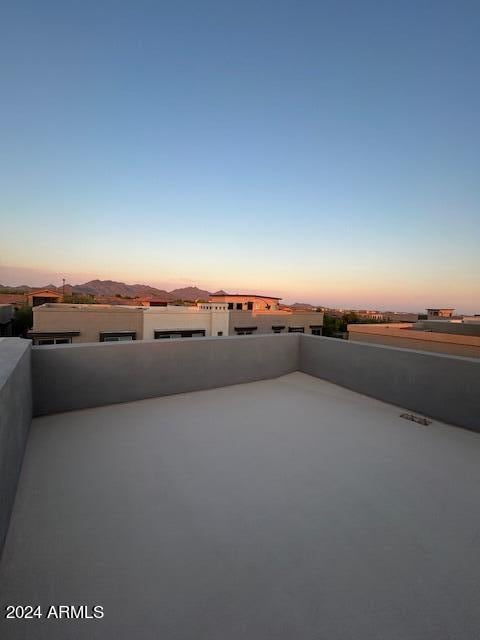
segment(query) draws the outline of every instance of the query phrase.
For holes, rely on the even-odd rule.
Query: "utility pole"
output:
[[[62,295],[64,299],[65,296],[65,282],[66,282],[65,278],[62,278],[63,283],[62,290]]]

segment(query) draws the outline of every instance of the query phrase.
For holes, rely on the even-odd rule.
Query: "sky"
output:
[[[196,285],[206,289],[270,293],[285,299],[339,307],[419,310],[434,306],[455,306],[460,313],[480,313],[480,2],[476,1],[286,1],[78,0],[3,2],[0,7],[0,284],[60,284],[63,276],[73,284],[96,278],[151,284],[167,289]]]

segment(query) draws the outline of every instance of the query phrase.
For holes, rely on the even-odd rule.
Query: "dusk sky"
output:
[[[195,284],[203,288],[270,293],[287,299],[344,307],[421,310],[428,306],[451,306],[464,313],[480,312],[480,2],[461,1],[241,1],[166,2],[141,0],[15,1],[1,3],[0,18],[0,282],[7,285],[60,283],[63,276],[73,284],[96,278],[152,284],[167,289]]]

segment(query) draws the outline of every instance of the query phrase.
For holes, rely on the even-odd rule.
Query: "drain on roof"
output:
[[[423,417],[417,416],[413,414],[405,413],[401,413],[400,417],[420,424],[426,426],[431,424],[433,420],[429,420]]]

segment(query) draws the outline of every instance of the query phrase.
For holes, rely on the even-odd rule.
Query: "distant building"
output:
[[[209,302],[223,302],[228,304],[228,310],[233,310],[240,311],[244,310],[253,311],[274,311],[279,309],[279,301],[282,299],[276,297],[260,295],[238,294],[214,294],[209,297]]]
[[[318,335],[322,335],[323,313],[312,312],[271,310],[266,310],[267,301],[262,309],[229,310],[228,302],[213,301],[192,306],[162,305],[138,306],[48,303],[33,308],[33,327],[28,336],[37,345],[65,344],[82,342],[146,340],[211,336],[243,335],[298,332]],[[242,306],[250,301],[242,301]],[[278,300],[273,297],[266,300]]]
[[[198,306],[188,307],[170,305],[164,306],[137,306],[86,304],[60,304],[56,303],[35,307],[33,311],[33,327],[28,336],[37,345],[44,345],[91,342],[102,342],[163,339],[168,338],[186,337],[217,336],[228,335],[229,325],[226,305],[217,304],[213,309],[202,309]]]
[[[411,322],[409,323],[415,322],[420,318],[418,313],[405,312],[389,311],[384,311],[383,314],[385,321],[390,322]]]
[[[366,319],[380,321],[384,320],[384,315],[383,313],[379,311],[365,310],[360,310],[355,313],[361,318]]]
[[[455,310],[454,308],[427,308],[427,319],[430,320],[441,319],[445,319],[452,318],[453,314]]]
[[[47,289],[43,289],[34,291],[27,294],[27,302],[28,306],[34,307],[49,303],[50,304],[62,302],[62,295],[54,291]]]

